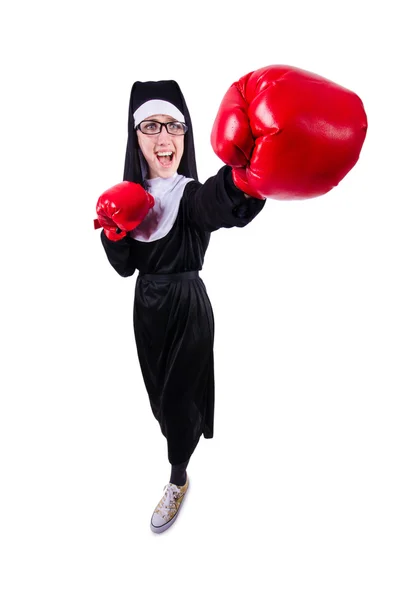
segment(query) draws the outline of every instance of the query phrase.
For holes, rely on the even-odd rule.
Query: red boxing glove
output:
[[[235,185],[250,196],[261,199],[268,197],[281,200],[302,199],[323,195],[337,185],[357,162],[367,132],[367,119],[362,102],[356,94],[316,74],[290,66],[274,65],[252,72],[241,78],[230,87],[223,99],[214,123],[211,135],[211,143],[215,152],[222,161],[233,167],[232,174]]]
[[[94,222],[95,229],[103,227],[105,235],[112,241],[117,241],[125,237],[127,232],[132,230],[140,224],[146,216],[150,208],[154,207],[154,198],[141,185],[131,182],[125,181],[111,188],[102,194],[97,201],[96,210],[98,217]]]

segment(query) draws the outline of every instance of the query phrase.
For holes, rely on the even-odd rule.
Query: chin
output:
[[[173,164],[172,167],[168,168],[159,168],[157,164],[155,169],[153,169],[151,177],[153,178],[158,177],[165,178],[169,178],[176,174],[179,167],[179,163],[178,165]]]

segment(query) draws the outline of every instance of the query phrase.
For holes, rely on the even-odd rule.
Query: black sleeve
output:
[[[101,234],[101,240],[109,261],[120,276],[125,277],[131,276],[135,272],[136,268],[133,262],[131,242],[128,236],[118,241],[112,241],[108,239],[102,229]]]
[[[266,201],[253,198],[246,198],[243,192],[236,187],[232,178],[232,168],[224,165],[215,176],[211,177],[203,184],[195,181],[188,183],[185,189],[185,195],[186,209],[189,221],[204,231],[211,232],[220,228],[243,227],[252,221],[264,207]]]

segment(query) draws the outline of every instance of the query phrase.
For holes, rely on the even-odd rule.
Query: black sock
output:
[[[190,459],[185,462],[181,463],[177,465],[171,465],[172,467],[171,471],[170,482],[176,485],[181,486],[185,485],[187,477],[186,470],[188,464]]]

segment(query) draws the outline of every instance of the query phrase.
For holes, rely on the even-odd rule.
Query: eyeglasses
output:
[[[147,135],[157,135],[162,131],[162,127],[165,127],[168,133],[172,135],[184,135],[188,129],[186,124],[178,121],[174,121],[165,123],[161,123],[157,121],[144,120],[135,128],[138,129],[143,133]]]

